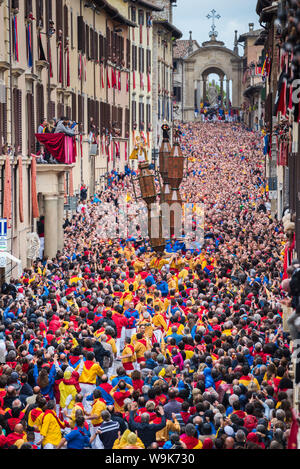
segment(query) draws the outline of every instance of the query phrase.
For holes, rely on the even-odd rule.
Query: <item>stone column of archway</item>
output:
[[[204,103],[206,101],[207,85],[207,76],[204,76],[203,81],[203,99]]]
[[[189,61],[185,63],[185,82],[184,86],[185,90],[185,94],[184,117],[184,121],[193,121],[195,116],[194,109],[194,103],[195,99],[194,90],[194,84],[195,80],[194,73],[194,61]]]
[[[230,90],[229,83],[230,81],[228,77],[226,77],[226,106],[227,110],[229,110],[230,98]]]
[[[224,76],[221,76],[220,74],[220,82],[221,98],[221,108],[223,108],[224,102],[224,95],[223,97],[224,89]]]

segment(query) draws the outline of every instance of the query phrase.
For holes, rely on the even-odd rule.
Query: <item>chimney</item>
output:
[[[234,47],[234,51],[237,55],[239,51],[238,46],[238,39],[237,35],[238,31],[236,30],[235,31]]]
[[[188,54],[189,55],[193,53],[193,46],[192,31],[189,31],[190,36],[189,39]]]
[[[249,23],[249,32],[252,32],[254,29],[254,23]]]

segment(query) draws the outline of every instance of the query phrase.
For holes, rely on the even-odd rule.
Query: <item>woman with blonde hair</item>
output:
[[[117,439],[114,444],[112,449],[132,449],[134,448],[128,448],[128,445],[135,445],[136,447],[135,449],[145,449],[145,447],[141,440],[138,438],[136,434],[127,429],[123,434],[120,439]],[[132,434],[136,436],[136,441],[133,437]],[[129,435],[131,435],[130,439]]]

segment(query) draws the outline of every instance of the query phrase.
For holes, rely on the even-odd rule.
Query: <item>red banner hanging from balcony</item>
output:
[[[69,137],[62,133],[58,133],[56,134],[35,134],[36,138],[57,161],[63,164],[71,164],[76,162],[77,151],[76,150],[76,142],[75,137]]]

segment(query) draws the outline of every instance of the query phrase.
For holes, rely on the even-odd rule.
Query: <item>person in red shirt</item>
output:
[[[125,329],[128,323],[128,321],[126,317],[122,315],[118,306],[117,306],[112,316],[112,319],[116,325],[117,331],[116,343],[118,356],[119,355],[120,355],[121,350],[124,345],[124,341],[125,337],[123,339],[122,335],[122,331],[123,327]]]

